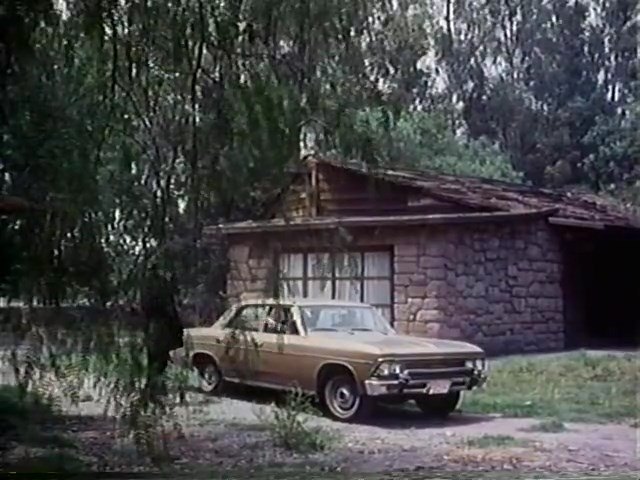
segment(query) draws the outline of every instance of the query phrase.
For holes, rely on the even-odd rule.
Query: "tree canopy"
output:
[[[3,258],[2,296],[46,303],[83,300],[102,304],[126,297],[148,257],[158,252],[179,271],[183,286],[219,285],[210,272],[222,269],[222,260],[200,245],[201,227],[209,222],[260,217],[264,204],[283,184],[285,167],[300,156],[300,130],[310,121],[320,126],[321,149],[372,162],[399,163],[453,173],[467,173],[562,188],[578,187],[638,201],[640,170],[638,2],[634,0],[599,1],[479,0],[348,2],[333,0],[133,0],[126,2],[87,0],[6,0],[0,10],[0,192],[52,207],[42,214],[0,219]]]

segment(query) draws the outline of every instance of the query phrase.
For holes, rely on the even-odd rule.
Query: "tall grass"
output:
[[[490,372],[490,378],[485,389],[468,394],[463,405],[463,411],[478,413],[497,413],[517,417],[539,417],[552,418],[560,421],[615,422],[630,421],[639,417],[638,394],[640,364],[636,355],[589,355],[585,353],[528,359],[507,359],[497,362]]]

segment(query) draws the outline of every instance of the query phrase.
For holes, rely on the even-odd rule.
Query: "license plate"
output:
[[[429,394],[444,394],[448,393],[451,385],[451,381],[447,380],[436,380],[429,383]]]

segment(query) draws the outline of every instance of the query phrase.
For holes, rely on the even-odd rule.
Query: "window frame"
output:
[[[296,315],[294,306],[288,303],[284,304],[274,303],[247,303],[238,306],[224,323],[222,327],[223,330],[231,330],[254,333],[260,333],[284,335],[303,336],[300,323],[296,318]],[[266,322],[260,322],[258,330],[242,329],[232,325],[235,320],[247,310],[252,308],[257,309],[264,309],[268,317],[271,310],[278,308],[284,312],[288,310],[290,317],[289,322],[295,326],[296,332],[278,332],[278,333],[266,331]]]
[[[348,281],[357,280],[359,288],[359,302],[365,303],[365,286],[368,281],[389,281],[389,304],[368,303],[376,309],[389,309],[389,322],[393,327],[394,321],[394,279],[395,275],[394,268],[394,251],[392,246],[372,246],[370,247],[357,247],[345,249],[327,248],[295,248],[279,250],[276,254],[274,263],[277,268],[277,276],[274,288],[274,294],[278,299],[282,293],[281,284],[284,281],[302,282],[302,298],[309,298],[309,281],[326,280],[330,282],[330,298],[335,300],[336,292],[336,282],[341,281]],[[387,253],[389,262],[388,275],[384,276],[365,276],[365,257],[366,253]],[[360,270],[357,275],[340,276],[336,274],[336,256],[358,254]],[[294,276],[283,278],[279,260],[285,255],[295,255],[302,254],[302,277]],[[330,277],[309,275],[309,255],[329,254],[330,270]]]
[[[244,328],[240,328],[232,325],[243,313],[245,310],[252,309],[257,309],[264,308],[265,310],[270,306],[266,304],[254,303],[249,304],[245,304],[238,307],[234,313],[226,322],[223,328],[226,330],[230,330],[246,332],[257,333],[262,333],[264,329],[264,323],[260,324],[259,328],[257,330],[253,330]]]

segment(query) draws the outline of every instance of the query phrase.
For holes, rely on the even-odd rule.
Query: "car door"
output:
[[[264,341],[262,352],[263,371],[266,381],[274,386],[287,388],[296,386],[306,390],[313,390],[313,381],[318,360],[315,355],[309,355],[307,338],[303,333],[301,323],[296,317],[296,309],[289,305],[273,305],[268,312],[268,321],[262,337]]]
[[[291,367],[291,359],[288,355],[287,346],[290,340],[290,336],[295,330],[295,326],[291,325],[292,318],[290,305],[270,304],[266,312],[266,320],[264,324],[262,333],[260,337],[262,341],[261,352],[261,364],[263,380],[264,382],[274,386],[280,387],[289,385],[289,375],[288,371]]]
[[[251,304],[240,307],[224,327],[221,342],[220,362],[223,373],[227,378],[251,382],[259,382],[263,381],[262,353],[263,345],[262,331],[266,320],[266,313],[268,306],[260,304]]]

